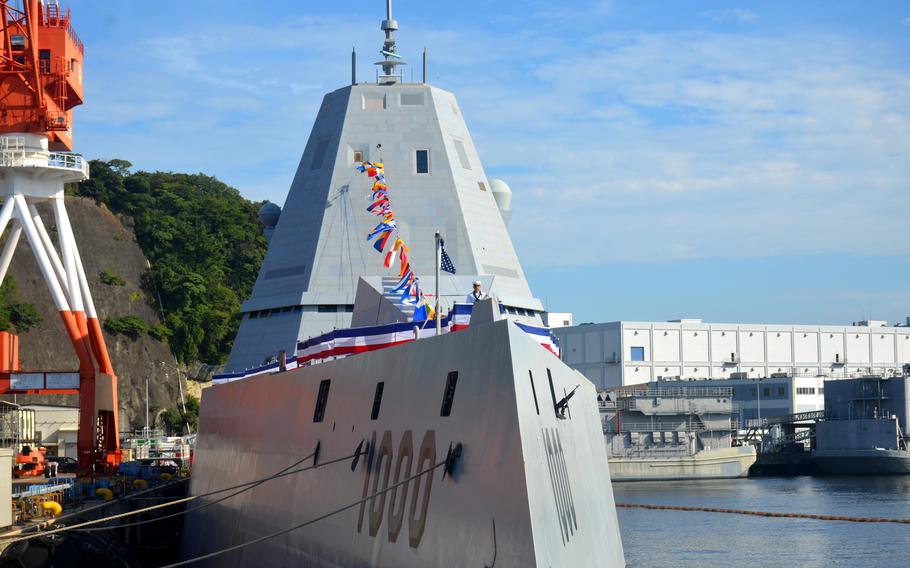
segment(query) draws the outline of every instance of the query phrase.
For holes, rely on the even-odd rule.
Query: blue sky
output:
[[[713,321],[840,323],[867,317],[902,322],[910,313],[910,10],[908,2],[753,2],[537,1],[440,3],[397,0],[395,6],[401,52],[415,62],[424,45],[430,52],[431,82],[456,93],[489,176],[506,179],[514,191],[511,231],[534,292],[554,311],[574,311],[577,321],[698,317]],[[128,159],[139,168],[211,173],[252,198],[283,202],[323,94],[349,82],[350,47],[361,53],[360,77],[370,77],[372,56],[381,44],[382,1],[293,2],[70,0],[78,32],[86,44],[87,101],[76,116],[76,147],[88,157]]]

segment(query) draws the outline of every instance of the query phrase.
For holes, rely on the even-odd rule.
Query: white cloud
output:
[[[744,10],[740,8],[732,8],[725,10],[709,10],[705,12],[701,12],[699,16],[715,22],[734,22],[738,24],[749,24],[758,19],[758,14],[750,10]]]
[[[731,21],[742,24],[754,22],[759,16],[750,10],[742,9],[723,9],[721,10],[713,10],[702,12],[698,15],[702,17],[716,22]]]
[[[697,32],[631,32],[572,37],[549,34],[546,21],[529,20],[506,35],[484,30],[411,25],[400,32],[402,47],[430,46],[431,81],[457,94],[489,176],[505,178],[514,190],[512,234],[526,265],[586,265],[599,262],[847,253],[865,255],[910,254],[910,241],[895,236],[910,214],[910,77],[898,54],[869,40],[822,33],[775,37]],[[146,161],[143,167],[211,173],[237,186],[252,198],[283,201],[323,94],[346,83],[350,39],[376,27],[359,20],[307,18],[272,27],[247,26],[194,31],[192,45],[179,36],[149,41],[93,64],[95,90],[79,119],[91,127],[79,143],[96,155]],[[135,132],[109,137],[103,126],[132,124]],[[150,50],[165,69],[135,67]],[[361,54],[379,44],[377,31],[361,41]],[[243,44],[222,41],[224,37],[245,37]]]

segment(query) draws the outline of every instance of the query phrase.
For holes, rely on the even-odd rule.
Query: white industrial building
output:
[[[544,312],[542,315],[544,324],[552,329],[563,327],[568,327],[573,325],[573,314],[569,312]]]
[[[889,326],[884,322],[857,322],[849,326],[704,323],[700,320],[680,320],[665,322],[640,322],[622,321],[598,324],[585,324],[554,329],[553,333],[559,340],[562,359],[602,389],[663,379],[736,379],[789,376],[796,377],[848,377],[869,374],[893,374],[901,372],[903,365],[910,364],[910,317],[907,325]]]

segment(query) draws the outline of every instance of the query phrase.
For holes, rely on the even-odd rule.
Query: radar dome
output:
[[[498,208],[505,223],[508,224],[511,216],[511,207],[512,191],[506,182],[500,179],[490,179],[490,188]]]
[[[281,207],[274,203],[270,202],[266,202],[260,209],[258,214],[261,222],[266,228],[273,228],[277,225],[281,212]]]

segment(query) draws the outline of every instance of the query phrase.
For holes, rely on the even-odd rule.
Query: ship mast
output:
[[[399,29],[397,21],[393,19],[392,4],[392,0],[386,0],[386,18],[381,23],[380,29],[385,33],[385,38],[380,54],[384,56],[384,60],[374,64],[382,68],[382,73],[377,78],[378,82],[382,84],[393,84],[401,81],[401,74],[397,72],[397,66],[407,64],[398,53],[394,33]]]

